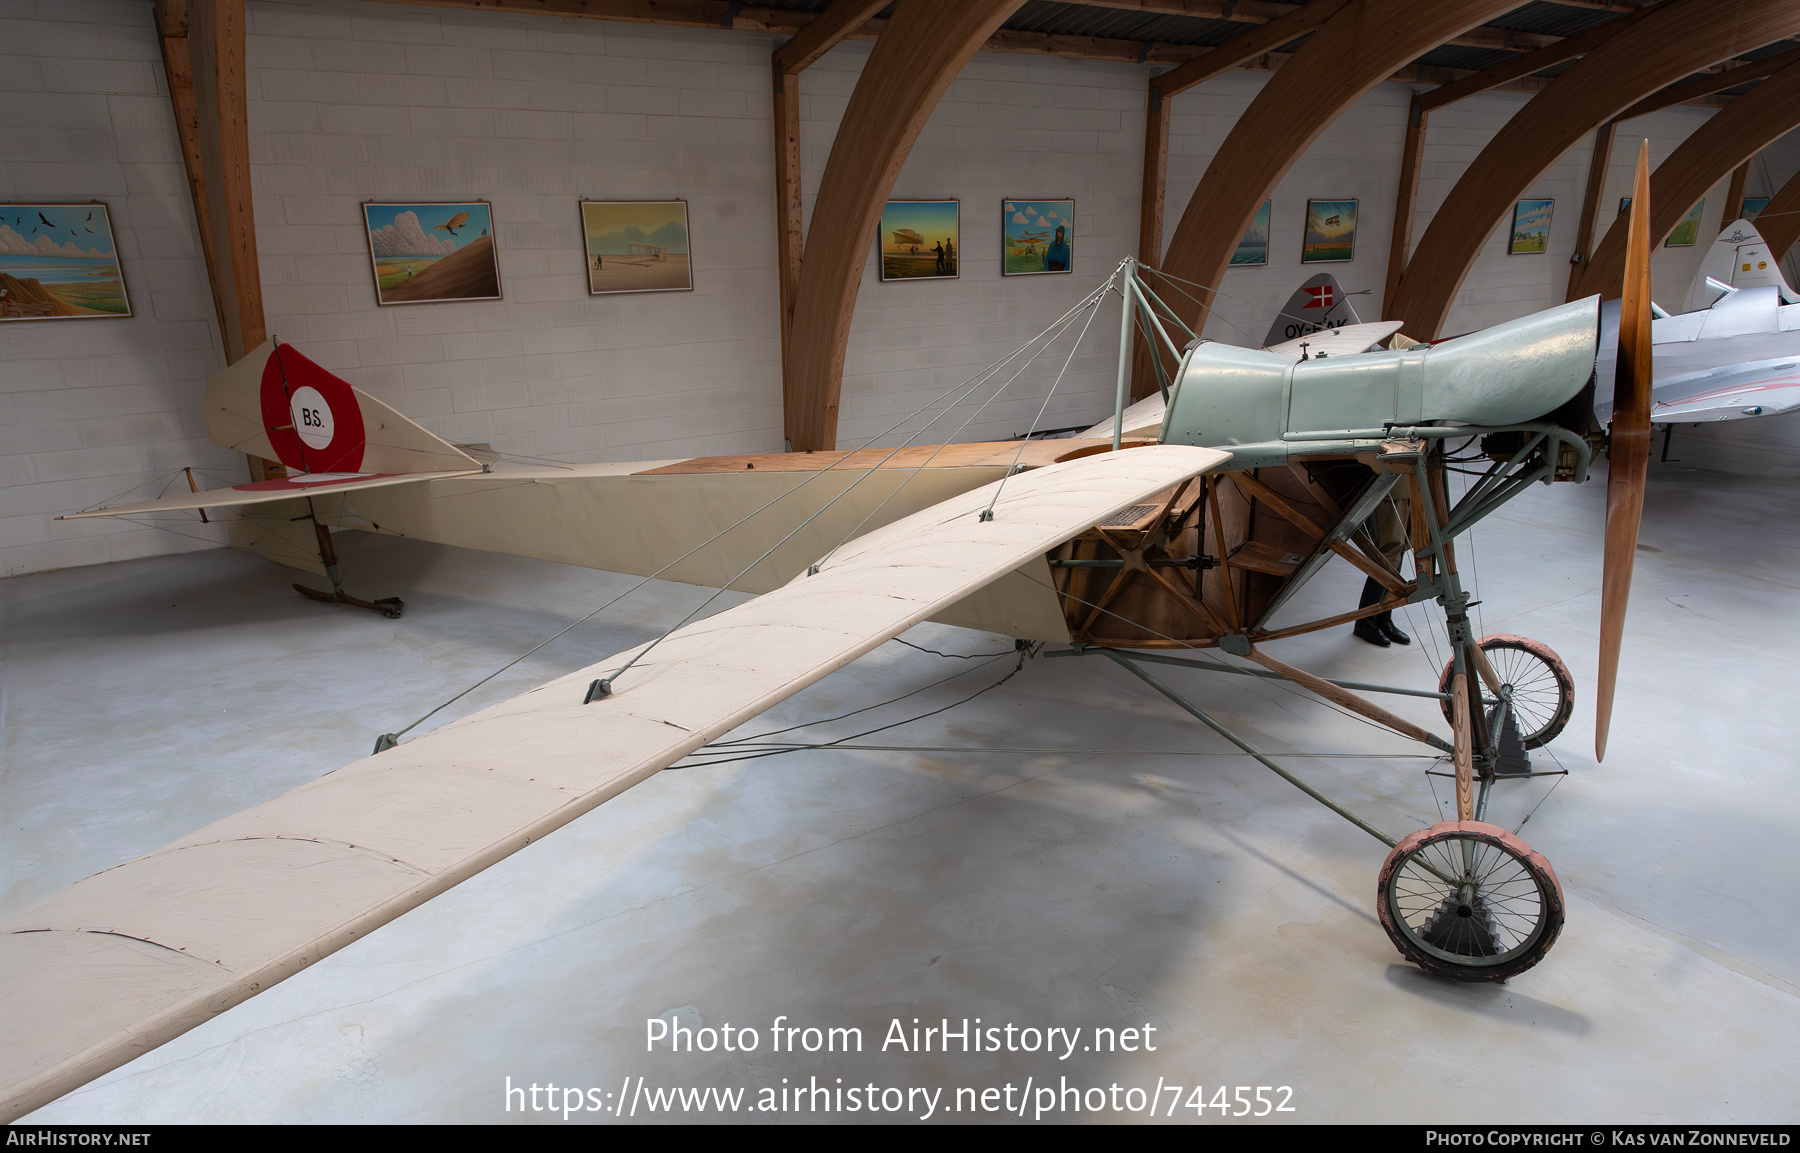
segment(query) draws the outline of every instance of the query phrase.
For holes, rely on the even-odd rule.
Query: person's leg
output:
[[[1375,514],[1376,544],[1384,559],[1398,572],[1409,542],[1410,500],[1388,500],[1382,502]],[[1390,642],[1404,645],[1411,643],[1411,637],[1392,621],[1392,611],[1388,610],[1370,619]]]
[[[1380,615],[1361,618],[1355,622],[1353,633],[1356,637],[1379,647],[1389,647],[1392,642],[1378,622]],[[1382,585],[1372,578],[1367,578],[1358,607],[1365,608],[1377,603],[1381,600],[1385,590]]]

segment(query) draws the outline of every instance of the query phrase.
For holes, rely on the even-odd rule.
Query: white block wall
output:
[[[177,479],[182,464],[203,467],[202,485],[238,483],[248,478],[242,459],[207,443],[201,409],[205,375],[221,366],[214,313],[148,3],[141,0],[0,0],[0,104],[7,112],[0,134],[0,201],[104,201],[108,204],[134,315],[130,318],[0,323],[0,576],[221,544],[219,527],[170,517],[171,532],[119,521],[55,522],[52,517],[125,493],[151,498]]]
[[[251,168],[269,329],[452,441],[490,441],[507,453],[577,460],[652,459],[782,448],[769,60],[776,36],[336,0],[249,3]],[[223,483],[241,478],[242,460],[205,444],[199,408],[204,375],[222,361],[155,41],[150,0],[0,0],[0,86],[12,115],[0,133],[0,193],[12,200],[103,198],[113,207],[135,318],[0,325],[0,572],[15,573],[213,544],[217,530],[171,521],[184,536],[116,522],[54,522],[50,515],[134,488],[152,494],[180,464],[204,465]],[[895,197],[962,200],[962,275],[958,280],[883,284],[868,253],[845,370],[839,435],[846,445],[874,436],[1016,346],[1072,305],[1135,247],[1147,67],[979,53],[935,110],[894,187]],[[1270,266],[1229,271],[1207,335],[1256,344],[1292,288],[1321,268],[1332,270],[1368,318],[1378,316],[1409,88],[1383,83],[1328,129],[1275,189]],[[492,200],[504,301],[379,307],[376,303],[359,209],[362,200]],[[581,198],[689,200],[695,292],[588,297],[576,203]],[[1501,222],[1452,310],[1450,332],[1505,320],[1561,301],[1589,156],[1586,143],[1559,161],[1527,194],[1558,199],[1549,254],[1508,258]],[[1170,236],[1208,160],[1269,76],[1238,71],[1175,98],[1166,234]],[[1076,199],[1076,272],[1071,276],[1001,277],[999,202],[1006,197]],[[1458,174],[1525,97],[1489,93],[1433,115],[1415,241]],[[807,212],[870,44],[847,42],[803,74],[801,116]],[[1087,424],[1111,408],[1118,312],[1102,309],[1039,425]],[[969,404],[922,434],[925,440],[1008,437],[1028,428],[1073,342],[1073,331],[973,420]],[[1306,198],[1360,198],[1357,258],[1347,266],[1298,263]],[[1639,121],[1658,160],[1711,113],[1678,107]],[[1701,248],[1658,252],[1657,291],[1678,297]],[[1800,165],[1800,149],[1781,145],[1763,161],[1750,192],[1766,194]],[[1629,149],[1619,148],[1611,182],[1628,181]]]

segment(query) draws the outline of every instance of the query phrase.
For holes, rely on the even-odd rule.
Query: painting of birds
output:
[[[38,214],[38,218],[42,223],[44,227],[49,228],[53,231],[55,227],[53,223],[48,220],[40,211]]]
[[[466,224],[470,214],[466,212],[460,212],[453,216],[445,222],[434,227],[433,231],[438,230],[446,231],[453,236],[457,236],[456,229]]]

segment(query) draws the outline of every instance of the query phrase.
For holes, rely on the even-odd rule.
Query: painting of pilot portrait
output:
[[[485,201],[437,203],[364,203],[363,212],[379,305],[471,300],[490,300],[502,297],[494,240],[491,206]]]
[[[1302,258],[1302,263],[1351,262],[1354,257],[1358,202],[1354,199],[1311,200],[1307,202]]]
[[[1072,250],[1074,241],[1073,200],[1043,200],[1009,199],[1003,201],[1003,276],[1073,272]]]

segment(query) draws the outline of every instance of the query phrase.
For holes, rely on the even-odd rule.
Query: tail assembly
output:
[[[329,529],[315,520],[308,497],[467,475],[484,470],[480,462],[300,354],[294,347],[270,340],[231,366],[208,377],[206,416],[209,438],[217,445],[283,464],[288,474],[220,489],[180,494],[152,501],[100,507],[64,515],[58,519],[130,516],[173,511],[231,507],[241,512],[229,525],[232,546],[329,577],[332,593],[294,586],[310,598],[368,608],[394,618],[401,614],[399,600],[364,601],[343,593]]]
[[[1738,290],[1761,287],[1777,287],[1783,304],[1800,303],[1800,298],[1787,283],[1780,269],[1777,257],[1750,222],[1740,218],[1723,229],[1703,259],[1689,288],[1684,310],[1690,312],[1709,308],[1723,296]]]
[[[1278,345],[1325,330],[1362,323],[1348,297],[1356,295],[1368,295],[1372,289],[1347,294],[1329,273],[1321,273],[1308,280],[1291,295],[1276,316],[1264,342],[1264,348]]]

